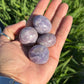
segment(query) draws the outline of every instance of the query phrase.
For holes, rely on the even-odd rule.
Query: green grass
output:
[[[84,0],[63,0],[63,2],[65,2],[69,5],[69,9],[68,14],[69,15],[73,16],[73,23],[72,28],[69,34],[62,51],[59,64],[53,76],[49,82],[48,84],[78,84],[84,84],[84,57]],[[6,26],[11,24],[16,23],[24,19],[28,20],[28,19],[35,7],[39,0],[0,0],[0,21]],[[83,82],[83,83],[82,82],[83,80]]]

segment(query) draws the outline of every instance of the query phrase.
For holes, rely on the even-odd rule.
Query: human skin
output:
[[[19,31],[26,26],[26,22],[24,21],[22,21],[16,24],[11,25],[5,28],[3,32],[9,36],[10,38],[11,36],[12,41],[8,40],[5,36],[1,36],[0,39],[0,73],[8,77],[12,78],[17,81],[21,83],[22,84],[47,84],[47,83],[53,75],[58,64],[61,51],[66,39],[71,27],[72,23],[73,20],[71,16],[66,16],[68,8],[68,5],[66,3],[62,3],[61,4],[62,0],[52,0],[52,1],[47,10],[46,9],[48,5],[50,0],[40,0],[32,14],[27,22],[27,26],[32,26],[31,22],[34,15],[43,15],[49,19],[52,23],[52,29],[50,33],[52,33],[56,35],[56,44],[52,47],[49,48],[49,59],[47,63],[42,65],[39,65],[32,62],[28,59],[23,50],[27,50],[26,49],[22,49],[23,47],[19,41],[17,40],[15,40],[15,36],[18,36]],[[44,13],[45,9],[46,11],[44,15]]]

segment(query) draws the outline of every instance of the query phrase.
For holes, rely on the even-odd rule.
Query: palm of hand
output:
[[[42,83],[46,84],[48,80],[49,80],[53,73],[53,71],[55,70],[55,66],[54,68],[53,70],[53,66],[52,68],[54,62],[54,65],[56,65],[58,61],[51,57],[53,56],[50,56],[50,58],[48,62],[49,63],[47,63],[43,65],[39,65],[32,62],[28,59],[24,52],[25,52],[26,49],[17,41],[12,41],[14,42],[9,42],[3,43],[1,50],[4,50],[5,53],[3,53],[2,51],[1,56],[5,56],[1,58],[1,59],[5,60],[1,62],[4,64],[2,64],[3,66],[1,67],[3,71],[4,74],[14,79],[19,82],[26,84],[30,83],[31,84],[44,84]],[[51,71],[48,71],[48,69],[52,69]],[[53,62],[52,64],[52,60]],[[9,51],[11,52],[8,52]]]
[[[49,58],[48,62],[46,64],[40,65],[34,63],[30,61],[27,57],[24,52],[27,49],[23,49],[22,44],[21,46],[20,42],[16,41],[8,42],[3,45],[0,49],[3,50],[4,50],[5,53],[4,54],[2,51],[1,56],[5,56],[1,58],[5,60],[7,60],[2,62],[3,66],[2,67],[3,72],[2,73],[10,77],[23,84],[45,84],[49,81],[53,74],[58,63],[60,54],[62,48],[66,38],[68,34],[71,27],[72,21],[72,17],[70,16],[68,16],[64,18],[65,14],[66,15],[68,7],[65,3],[60,5],[59,7],[59,5],[61,2],[61,0],[53,0],[49,7],[48,8],[45,14],[44,13],[44,17],[45,15],[52,23],[52,28],[51,33],[57,34],[56,35],[57,41],[55,45],[53,47],[49,48],[50,57]],[[41,0],[30,17],[30,18],[27,23],[27,26],[30,26],[31,24],[31,20],[33,15],[43,15],[44,11],[45,11],[46,8],[49,2],[49,0],[44,1],[42,0]],[[15,33],[16,31],[21,29],[21,27],[25,26],[25,23],[21,22],[18,23],[14,25],[9,26],[8,28],[4,30],[4,34],[5,33],[11,37],[12,38],[14,38],[14,35],[10,34],[10,36],[8,31],[10,31],[10,30]],[[12,30],[13,29],[13,27],[17,27],[16,28],[15,30]],[[20,25],[20,27],[18,27],[16,26]],[[53,6],[53,10],[52,8]],[[6,55],[7,53],[7,57]],[[41,8],[42,7],[44,8]],[[58,28],[60,29],[57,29]]]

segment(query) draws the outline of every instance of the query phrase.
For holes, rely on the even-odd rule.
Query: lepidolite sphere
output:
[[[38,38],[37,43],[41,45],[43,45],[47,47],[52,47],[56,42],[56,36],[55,35],[50,33],[47,33],[43,35]]]
[[[38,34],[36,30],[32,27],[26,27],[22,29],[19,35],[19,39],[22,44],[31,44],[35,43],[38,37]]]
[[[42,45],[37,45],[33,46],[30,50],[28,54],[29,54],[29,57],[31,61],[37,64],[44,64],[48,61],[49,57],[49,52],[48,48]]]
[[[35,16],[33,20],[33,24],[35,27],[35,28],[39,34],[42,34],[50,32],[50,31],[52,27],[51,22],[45,17],[41,15],[37,15],[39,16]]]

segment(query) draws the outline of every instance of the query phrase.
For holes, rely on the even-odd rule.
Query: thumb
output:
[[[24,21],[21,21],[17,23],[6,27],[3,32],[4,33],[8,36],[13,40],[15,39],[15,35],[17,35],[21,29],[25,27],[26,25],[26,20],[22,20]],[[3,36],[3,38],[7,40],[7,38]]]

